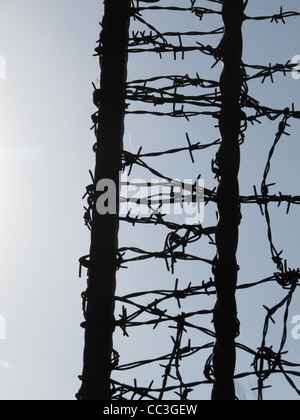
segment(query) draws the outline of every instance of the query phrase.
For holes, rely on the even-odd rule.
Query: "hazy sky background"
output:
[[[96,83],[99,76],[98,60],[93,55],[100,29],[99,22],[102,18],[103,6],[101,0],[0,0],[0,53],[6,60],[7,79],[0,81],[0,188],[2,200],[0,206],[0,314],[6,318],[6,340],[0,340],[0,399],[73,399],[80,385],[77,379],[82,367],[83,330],[78,326],[82,321],[80,293],[85,289],[85,276],[78,278],[78,258],[89,253],[89,234],[83,223],[83,202],[81,198],[90,180],[88,170],[93,168],[94,157],[92,152],[93,138],[90,116],[95,110],[92,100],[92,82]],[[189,126],[185,121],[127,116],[124,140],[125,148],[135,153],[142,144],[147,152],[185,145],[185,131],[189,131],[192,141],[209,142],[218,138],[218,132],[210,118],[194,119]],[[246,22],[244,26],[244,62],[254,64],[285,63],[299,53],[299,18],[290,18],[286,25],[263,22]],[[239,275],[241,283],[256,281],[273,274],[276,269],[270,259],[265,221],[256,205],[243,206],[243,220],[238,258],[241,269]],[[254,184],[259,187],[270,147],[275,137],[279,120],[272,123],[263,119],[261,126],[250,127],[242,150],[240,182],[242,195],[252,194]],[[242,331],[239,341],[255,348],[259,346],[265,312],[262,305],[272,306],[279,301],[283,293],[273,285],[246,292],[237,292]],[[201,55],[187,56],[185,61],[172,62],[171,57],[160,61],[158,56],[133,56],[129,60],[129,79],[172,73],[207,75],[219,79],[220,65],[211,71],[212,61]],[[292,127],[288,130],[292,135],[283,139],[277,149],[269,180],[278,183],[271,191],[299,195],[299,120],[290,120]],[[272,210],[274,239],[280,251],[283,247],[291,269],[299,267],[299,209],[295,205],[287,218],[284,206],[278,209],[274,206]],[[263,86],[258,82],[249,83],[250,94],[267,106],[285,108],[293,103],[300,110],[299,83],[289,76],[276,75],[274,86],[268,79]],[[144,287],[174,288],[174,278],[167,273],[163,262],[148,263],[119,274],[118,294]],[[216,185],[210,170],[210,163],[217,149],[197,153],[197,166],[192,168],[188,154],[176,158],[150,162],[167,174],[177,178],[195,177],[201,172],[209,189]],[[139,332],[126,342],[116,333],[116,347],[126,362],[135,356],[142,359],[143,346],[155,355],[157,345],[150,346],[152,336]],[[298,0],[250,0],[246,15],[274,14],[280,9],[300,11]],[[185,287],[191,280],[195,284],[212,276],[208,267],[179,265],[175,275]],[[277,387],[265,393],[267,399],[297,399],[297,395],[287,386],[284,377],[272,382]],[[190,22],[175,16],[154,16],[153,20],[164,29],[190,28]],[[145,233],[133,233],[129,227],[121,227],[120,245],[133,246],[143,244]],[[256,385],[255,380],[247,379],[236,384],[240,398],[256,398],[250,389]],[[288,358],[295,362],[299,361],[300,342],[291,338],[291,325],[286,348],[290,350]],[[164,235],[153,232],[147,233],[148,245],[141,245],[148,250],[162,247]],[[197,20],[192,20],[194,29],[221,27],[221,21],[208,17],[197,27]],[[204,227],[215,223],[215,207],[206,207]],[[199,255],[214,258],[214,249],[205,243],[197,248]],[[300,314],[298,295],[291,309],[291,317]],[[171,350],[171,342],[165,335],[161,341],[167,353]],[[199,40],[217,46],[220,36]],[[217,4],[198,0],[196,5],[218,8]],[[238,371],[244,370],[246,361],[242,354],[238,362]],[[209,398],[210,389],[205,388],[199,398]],[[281,329],[273,332],[275,343]],[[215,300],[208,298],[207,308]],[[145,385],[150,383],[145,372]],[[174,0],[173,5],[184,1]],[[193,302],[194,309],[200,302]]]

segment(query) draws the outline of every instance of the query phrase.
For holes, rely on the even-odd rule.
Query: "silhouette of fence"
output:
[[[116,303],[115,320],[106,319],[103,312],[91,321],[88,315],[89,305],[103,305],[102,287],[104,258],[92,281],[98,284],[99,299],[91,297],[91,255],[81,258],[80,265],[88,269],[89,287],[83,294],[83,305],[86,331],[108,323],[108,330],[105,340],[98,336],[96,351],[91,348],[92,358],[87,351],[85,361],[96,376],[101,376],[101,370],[106,364],[106,391],[102,395],[98,379],[93,381],[83,369],[83,386],[77,395],[79,399],[178,399],[198,398],[201,385],[213,386],[213,399],[236,399],[234,380],[250,377],[256,377],[258,400],[263,399],[263,393],[273,375],[281,374],[299,396],[299,364],[286,360],[286,347],[290,309],[299,286],[300,268],[291,268],[274,241],[270,206],[287,204],[287,214],[293,205],[300,205],[300,197],[282,193],[272,194],[269,176],[275,151],[293,121],[300,118],[300,113],[293,105],[280,109],[265,106],[251,96],[250,82],[270,79],[273,83],[275,74],[289,75],[296,66],[289,60],[285,64],[249,65],[241,60],[241,26],[244,21],[286,22],[288,18],[299,17],[300,13],[281,9],[279,13],[253,17],[247,16],[248,0],[186,0],[175,6],[169,0],[131,0],[123,10],[123,25],[130,16],[131,30],[128,40],[129,65],[138,56],[153,54],[163,59],[170,56],[178,62],[170,64],[170,57],[165,61],[173,73],[127,81],[122,106],[127,118],[148,118],[155,126],[158,117],[171,117],[170,121],[184,121],[185,125],[195,121],[202,127],[204,118],[220,128],[221,138],[206,143],[194,142],[187,131],[183,134],[185,145],[160,151],[143,153],[144,143],[136,153],[120,149],[123,157],[118,167],[130,175],[135,169],[146,172],[152,177],[144,182],[120,182],[122,186],[136,185],[139,189],[153,187],[153,177],[162,179],[167,190],[159,190],[134,199],[120,194],[120,203],[146,207],[149,214],[134,214],[132,210],[118,216],[121,226],[128,225],[141,230],[141,236],[147,240],[146,229],[159,230],[158,237],[164,237],[160,250],[151,251],[134,245],[116,246],[112,271],[117,270],[121,278],[123,269],[147,262],[164,261],[168,272],[173,276],[173,288],[153,288],[152,283],[121,296],[118,287],[116,295],[104,293],[105,299],[110,296],[114,301],[108,309],[109,314]],[[152,163],[157,160],[188,156],[194,166],[201,167],[198,152],[219,148],[216,157],[211,156],[212,172],[215,176],[215,187],[202,190],[205,206],[214,206],[218,213],[218,225],[188,224],[179,217],[173,218],[163,212],[167,205],[182,205],[187,196],[190,204],[197,204],[198,183],[200,176],[189,184],[179,182]],[[235,255],[237,246],[238,226],[241,220],[241,208],[250,204],[258,206],[267,225],[267,238],[276,272],[263,279],[237,283],[238,264]],[[239,149],[247,140],[247,128],[260,124],[266,120],[279,122],[274,141],[270,149],[260,187],[254,186],[252,195],[241,195],[238,190],[237,175],[239,164]],[[239,328],[235,298],[235,291],[255,289],[263,285],[281,289],[284,295],[272,308],[267,308],[260,345],[257,349],[238,342]],[[115,327],[115,335],[121,334],[129,340],[133,330],[149,329],[160,330],[159,338],[171,330],[171,350],[161,354],[153,340],[149,346],[151,356],[142,355],[141,359],[123,363],[121,339],[114,340],[119,349],[110,348],[104,341],[109,339]],[[214,80],[201,75],[201,69],[193,74],[178,74],[174,71],[179,60],[186,60],[197,53],[195,61],[207,57],[215,72],[220,61],[224,62],[224,71],[220,79]],[[86,188],[87,203],[84,219],[93,236],[95,218],[103,219],[96,212],[97,183],[103,176],[104,171],[92,175],[92,184]],[[101,135],[101,108],[107,99],[101,86],[95,90],[96,103],[99,109],[92,117],[98,141],[94,148],[95,152],[106,156],[101,165],[110,165]],[[155,21],[163,16],[183,15],[196,29],[163,32]],[[187,277],[196,270],[198,283],[188,282],[184,288],[175,273],[176,267],[181,262],[193,264],[193,269],[184,269]],[[282,315],[282,330],[278,350],[270,342],[270,326],[277,314]],[[235,373],[235,353],[236,349],[251,357],[249,371]],[[95,54],[100,56],[103,73],[107,48],[103,31]],[[150,384],[138,384],[137,373],[150,368],[154,376]],[[205,17],[212,17],[219,22],[217,29],[205,29]],[[198,255],[202,241],[210,242],[209,257]],[[206,37],[217,40],[214,47],[203,42]],[[206,271],[206,265],[214,275],[200,281]],[[214,307],[202,309],[212,303],[210,298],[216,296],[218,301]],[[102,234],[102,253],[107,239],[100,228],[98,235]],[[131,347],[132,355],[136,354],[136,334]],[[121,379],[124,372],[131,379],[126,382]],[[213,317],[215,330],[208,325]],[[213,7],[202,7],[203,4],[214,3]],[[118,233],[116,225],[110,232]],[[84,392],[86,386],[94,391]],[[102,365],[94,360],[102,358]],[[106,363],[109,354],[111,364]],[[111,1],[106,0],[107,9]]]

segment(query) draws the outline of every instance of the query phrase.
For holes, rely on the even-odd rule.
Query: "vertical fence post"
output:
[[[238,175],[240,162],[239,138],[241,125],[241,114],[240,99],[243,75],[241,69],[242,47],[242,27],[245,6],[243,0],[224,0],[222,13],[225,26],[225,33],[220,45],[221,54],[224,65],[220,80],[222,100],[222,107],[219,119],[219,124],[222,141],[216,159],[218,170],[219,183],[217,195],[219,218],[216,231],[217,255],[215,262],[214,270],[217,293],[217,299],[215,307],[214,320],[216,335],[213,360],[215,382],[212,395],[213,400],[235,400],[234,374],[236,359],[235,339],[238,334],[237,308],[235,296],[238,269],[236,255],[238,240],[238,228],[241,216],[240,212]]]
[[[99,107],[97,127],[97,134],[95,172],[94,178],[95,188],[92,213],[91,242],[88,269],[88,287],[85,295],[86,303],[86,309],[84,361],[82,377],[82,385],[77,395],[79,400],[111,400],[110,382],[112,349],[112,338],[114,327],[114,299],[116,280],[116,252],[118,248],[118,234],[119,224],[118,220],[119,200],[119,174],[121,167],[124,127],[125,103],[125,84],[127,76],[128,45],[130,12],[130,0],[104,0],[105,8],[100,43],[97,49],[100,57],[101,76],[100,83],[100,89],[95,92],[96,102]],[[96,208],[97,201],[101,193],[96,186],[100,180],[110,180],[116,188],[112,202],[116,202],[114,214],[99,214]]]

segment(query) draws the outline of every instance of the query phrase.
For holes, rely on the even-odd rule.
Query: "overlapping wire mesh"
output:
[[[135,204],[148,209],[148,215],[134,214],[131,210],[120,215],[120,223],[141,230],[146,247],[124,245],[118,250],[117,261],[119,280],[124,285],[117,290],[116,303],[116,325],[111,384],[112,400],[129,399],[200,399],[202,386],[213,385],[212,352],[215,334],[210,323],[213,316],[213,301],[216,291],[212,274],[203,280],[204,265],[214,272],[215,256],[215,225],[205,226],[206,218],[202,224],[190,224],[164,213],[165,205],[169,203],[174,206],[178,197],[173,191],[177,181],[152,163],[161,158],[172,160],[176,156],[189,156],[190,164],[201,168],[201,152],[211,150],[211,170],[217,177],[218,169],[214,154],[220,142],[219,138],[205,142],[195,141],[187,131],[182,130],[183,146],[159,151],[143,152],[150,147],[141,140],[137,152],[123,151],[123,170],[129,177],[135,169],[148,172],[149,180],[145,183],[126,181],[126,186],[133,185],[141,189],[153,186],[153,177],[161,179],[156,186],[162,187],[162,180],[168,189],[135,198]],[[263,279],[259,275],[252,281],[243,282],[240,278],[237,290],[259,290],[261,285],[270,285],[270,290],[280,289],[285,295],[271,309],[265,305],[266,314],[263,325],[254,327],[262,330],[261,341],[250,346],[237,342],[238,354],[244,353],[251,357],[250,369],[236,372],[235,379],[255,377],[257,398],[261,400],[272,376],[280,374],[299,396],[300,361],[288,361],[286,345],[290,319],[290,310],[300,284],[300,267],[290,267],[273,235],[270,205],[287,205],[287,214],[293,206],[300,204],[300,197],[282,193],[271,193],[272,183],[269,179],[274,155],[279,144],[288,133],[289,128],[300,116],[300,111],[293,105],[279,109],[266,106],[251,96],[251,82],[257,80],[274,82],[274,75],[289,76],[296,66],[290,60],[283,63],[255,65],[241,63],[244,75],[241,102],[243,121],[240,137],[240,146],[247,142],[247,130],[249,126],[263,124],[266,120],[278,122],[278,128],[269,153],[260,186],[254,186],[250,195],[240,195],[241,208],[250,205],[258,206],[266,223],[268,244],[275,271]],[[153,54],[163,59],[170,54],[173,61],[172,72],[179,60],[186,60],[189,54],[197,54],[197,60],[208,58],[213,69],[221,61],[219,44],[223,31],[221,13],[222,0],[185,0],[181,2],[162,0],[148,2],[133,0],[131,11],[131,35],[129,45],[129,62],[135,60],[136,54]],[[213,80],[201,75],[201,67],[196,74],[190,74],[186,73],[156,75],[128,81],[126,87],[126,118],[136,122],[140,117],[148,119],[150,126],[165,118],[172,126],[174,119],[182,119],[185,125],[196,120],[200,127],[208,120],[217,126],[221,102],[219,79]],[[173,288],[164,288],[164,273],[161,274],[161,288],[153,288],[152,283],[124,295],[118,295],[119,290],[126,290],[126,281],[135,275],[134,267],[147,261],[154,265],[159,261],[165,262],[166,273],[173,276]],[[195,26],[188,31],[162,32],[155,24],[156,16],[167,18],[169,13],[192,17]],[[131,355],[136,357],[137,336],[143,336],[145,341],[150,328],[169,343],[169,352],[160,352],[159,340],[154,342],[149,332],[148,355],[143,353],[139,359],[130,360]],[[261,21],[275,24],[288,23],[288,18],[299,19],[300,13],[281,10],[266,16],[245,17],[249,21]],[[277,314],[283,318],[280,342],[277,348],[270,342],[269,329]],[[94,179],[84,195],[88,198],[84,217],[86,225],[91,228],[94,186]],[[189,195],[191,203],[196,203],[197,182],[200,176],[188,185],[180,185],[182,196]],[[160,248],[155,250],[147,248],[147,230],[159,230]],[[216,202],[216,188],[204,188],[203,196],[205,205],[212,211]],[[205,18],[214,15],[221,24],[216,28],[202,29]],[[198,244],[205,241],[210,257],[200,255]],[[185,279],[176,276],[176,266],[184,262]],[[122,355],[122,335],[127,342],[126,357]],[[191,271],[198,273],[198,283],[189,279]],[[214,47],[205,43],[206,36],[215,39]],[[88,267],[88,256],[79,260],[82,266]],[[97,130],[97,112],[92,117],[94,124],[93,128]],[[121,202],[130,204],[131,198],[121,196]],[[153,380],[148,381],[149,371],[153,371]],[[96,50],[96,54],[101,54],[101,45]],[[120,241],[130,240],[125,234]],[[250,314],[254,305],[249,305]]]

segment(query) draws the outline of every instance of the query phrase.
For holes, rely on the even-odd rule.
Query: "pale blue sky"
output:
[[[98,61],[92,55],[100,29],[103,8],[101,0],[0,0],[0,55],[5,57],[7,65],[7,80],[0,80],[0,188],[2,198],[0,208],[0,314],[7,320],[7,339],[0,341],[0,399],[73,399],[80,385],[77,376],[82,370],[83,331],[78,327],[82,319],[80,294],[85,289],[85,278],[78,279],[78,258],[89,251],[89,234],[83,223],[83,203],[81,199],[86,185],[90,182],[88,170],[93,168],[92,137],[90,116],[95,110],[92,101],[92,84],[99,76]],[[209,142],[219,137],[212,120],[206,118],[193,120],[189,126],[183,121],[128,116],[126,120],[125,148],[135,152],[142,144],[145,152],[185,145],[184,133],[188,130],[193,141]],[[244,26],[245,43],[244,62],[254,64],[285,62],[300,53],[299,41],[299,18],[291,18],[286,25],[261,22],[246,22]],[[273,274],[275,268],[270,261],[265,222],[256,206],[244,206],[239,253],[240,279],[242,283],[254,281]],[[270,123],[264,120],[262,125],[249,129],[242,153],[240,181],[242,195],[252,194],[254,183],[259,187],[268,151],[272,144],[279,122]],[[273,286],[237,294],[242,330],[239,341],[255,348],[259,346],[265,312],[261,305],[273,306],[282,294]],[[141,57],[134,55],[129,60],[129,79],[166,73],[196,73],[218,78],[220,66],[210,71],[210,58],[194,55],[181,62],[148,55]],[[298,195],[300,190],[294,179],[299,179],[299,121],[292,121],[291,137],[286,137],[278,147],[269,179],[278,183],[272,191]],[[283,248],[292,268],[299,267],[299,207],[293,207],[288,218],[283,207],[278,210],[274,206],[274,238],[279,249]],[[171,288],[175,280],[166,272],[163,261],[153,264],[146,263],[119,274],[118,294],[149,286]],[[250,95],[258,98],[266,105],[283,108],[294,102],[296,109],[300,109],[300,102],[297,94],[300,82],[277,74],[274,86],[268,80],[264,85],[254,82],[250,84]],[[209,189],[216,184],[210,171],[210,163],[216,149],[197,153],[198,166],[191,169],[189,156],[152,162],[159,169],[177,178],[193,177],[201,173]],[[155,336],[138,331],[126,342],[116,333],[115,343],[125,362],[132,361],[132,357],[143,358],[143,351],[156,354]],[[298,0],[249,0],[247,15],[277,13],[284,2],[284,9],[300,11]],[[192,265],[179,265],[175,274],[184,286],[190,281],[207,280],[210,275],[209,269]],[[281,377],[272,391],[266,391],[266,398],[297,399]],[[158,24],[166,30],[189,27],[191,21],[165,15],[158,17]],[[120,238],[121,245],[144,245],[142,234],[122,226]],[[237,387],[240,398],[253,398],[250,388],[256,385],[252,379],[239,382]],[[291,340],[291,326],[288,339],[289,359],[299,361],[300,341]],[[153,231],[147,234],[148,244],[145,248],[162,247],[164,235]],[[215,207],[207,206],[204,227],[215,223]],[[223,24],[213,18],[206,18],[201,27],[215,29]],[[214,249],[203,244],[198,247],[199,254],[213,258]],[[160,333],[162,353],[171,351],[171,342]],[[298,296],[291,310],[291,318],[300,313]],[[196,398],[209,398],[210,389],[204,387]],[[238,362],[238,372],[247,368],[242,354]],[[220,38],[216,38],[201,40],[216,46]],[[142,376],[148,385],[151,372],[145,371]],[[212,3],[198,0],[198,4],[218,8]],[[207,299],[205,306],[213,305],[213,299]],[[279,333],[275,330],[273,337],[275,341]],[[201,303],[195,300],[192,309]]]

